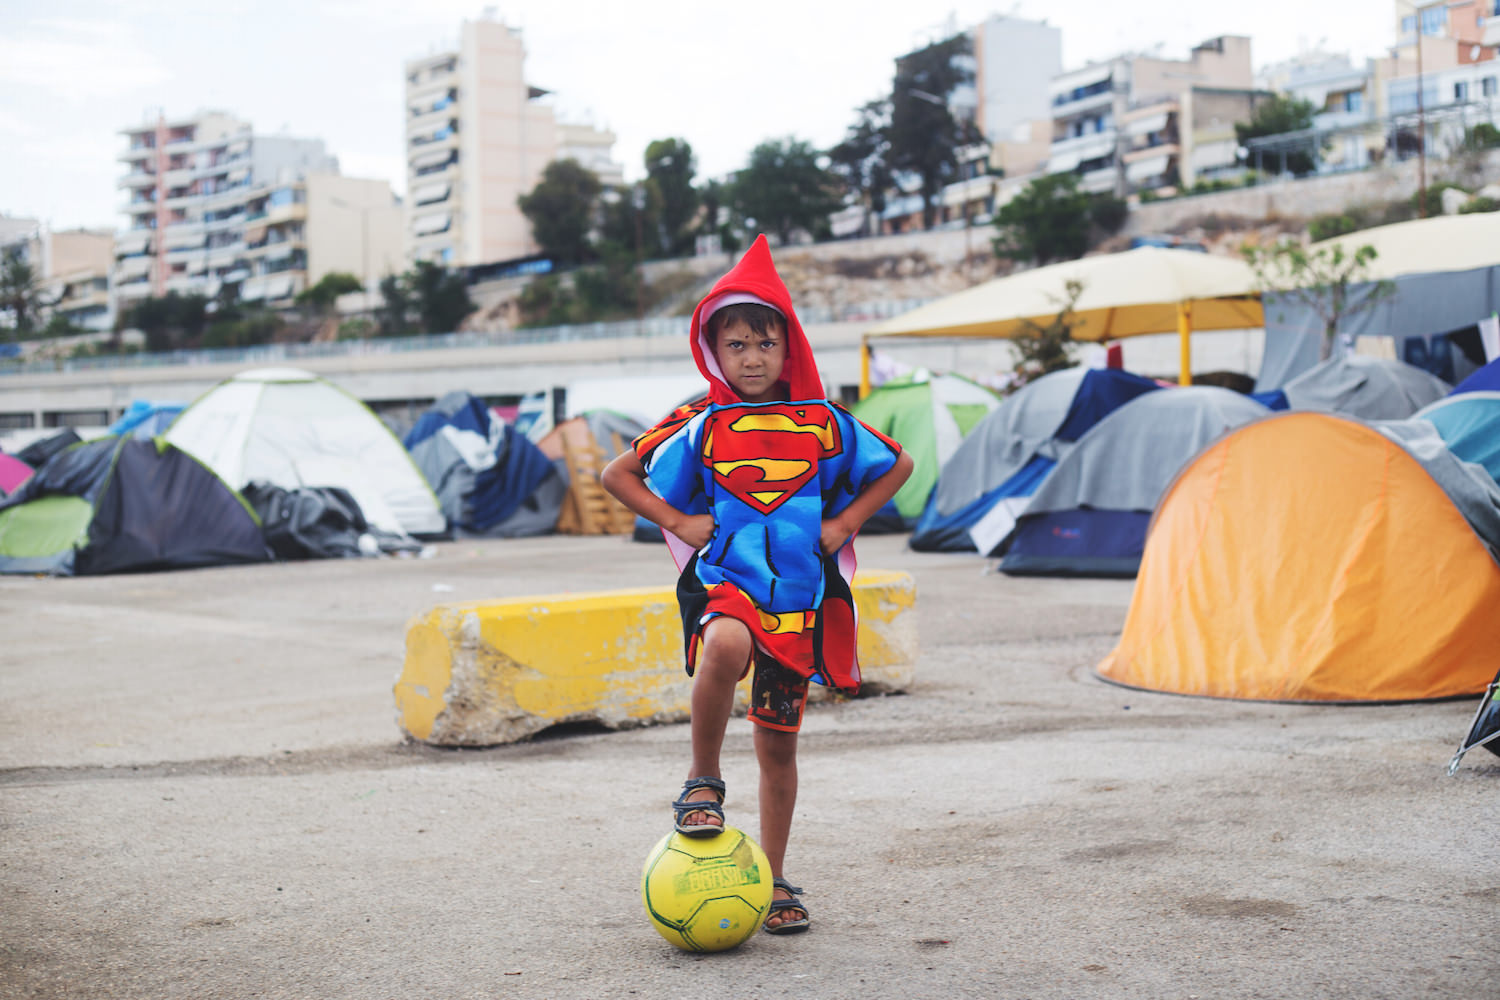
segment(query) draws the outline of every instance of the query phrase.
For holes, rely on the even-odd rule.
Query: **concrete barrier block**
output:
[[[687,719],[692,681],[684,672],[680,617],[673,589],[643,588],[578,595],[557,595],[441,605],[408,623],[405,664],[394,688],[398,725],[409,737],[438,746],[484,746],[517,741],[555,724],[591,721],[614,729]],[[914,615],[915,584],[908,573],[870,570],[856,575],[853,590],[859,613],[859,652],[864,681],[862,693],[893,693],[905,690],[912,681],[917,650]],[[813,699],[830,697],[828,690],[814,684]],[[738,693],[741,711],[748,698],[748,681]]]

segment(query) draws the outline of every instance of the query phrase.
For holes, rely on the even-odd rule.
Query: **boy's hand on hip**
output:
[[[712,515],[703,515],[685,515],[675,524],[668,528],[671,533],[695,549],[701,549],[711,540],[717,526]]]
[[[821,521],[821,529],[820,546],[823,554],[829,556],[835,554],[853,534],[853,530],[848,527],[841,518],[836,517]]]

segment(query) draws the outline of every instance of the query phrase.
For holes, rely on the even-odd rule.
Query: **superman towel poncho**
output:
[[[823,557],[820,546],[822,521],[843,511],[866,487],[893,467],[901,447],[826,399],[812,353],[762,235],[696,308],[690,330],[694,358],[709,384],[708,399],[680,408],[633,443],[653,489],[668,503],[687,514],[713,514],[717,529],[707,545],[695,552],[670,535],[667,540],[682,572],[677,591],[683,615],[688,672],[693,671],[702,624],[716,615],[734,617],[749,628],[758,648],[786,667],[817,682],[850,692],[859,686],[855,610],[849,584],[855,567],[852,539],[833,557]],[[753,404],[742,401],[723,376],[703,331],[714,307],[727,301],[760,301],[780,311],[786,322],[787,360],[781,376],[789,401]]]

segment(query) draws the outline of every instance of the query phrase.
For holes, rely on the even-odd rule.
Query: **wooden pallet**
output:
[[[569,474],[569,489],[563,500],[556,528],[558,533],[583,535],[628,534],[634,529],[634,514],[612,497],[599,483],[599,476],[605,463],[603,451],[590,439],[578,439],[564,433],[561,438],[564,461]]]

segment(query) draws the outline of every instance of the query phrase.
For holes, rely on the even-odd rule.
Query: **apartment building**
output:
[[[458,47],[406,62],[405,113],[408,171],[407,260],[427,260],[451,266],[469,266],[528,256],[536,251],[529,223],[516,204],[519,196],[532,190],[551,160],[571,156],[597,172],[606,183],[622,183],[624,171],[608,158],[614,135],[588,125],[560,125],[547,98],[549,92],[525,81],[525,46],[520,31],[488,16],[462,24]]]
[[[128,147],[118,158],[128,167],[120,182],[126,226],[116,239],[113,292],[118,308],[126,308],[145,297],[176,292],[214,297],[231,285],[241,301],[288,306],[297,294],[333,269],[356,274],[371,288],[386,274],[401,271],[401,208],[386,181],[344,178],[321,140],[256,134],[250,124],[222,112],[204,112],[181,120],[164,119],[122,131]]]
[[[1234,123],[1248,119],[1267,94],[1254,86],[1249,37],[1220,35],[1195,47],[1187,60],[1164,59],[1154,56],[1124,55],[1059,75],[1051,83],[1053,133],[1047,167],[1049,173],[1073,172],[1079,176],[1081,189],[1093,192],[1111,191],[1121,197],[1135,189],[1191,185],[1200,177],[1233,168],[1238,160]]]
[[[89,331],[109,330],[113,325],[114,312],[109,294],[109,279],[113,261],[113,234],[107,231],[82,229],[55,230],[36,219],[0,216],[0,254],[18,257],[31,267],[41,300],[46,304],[40,319],[44,325],[54,316],[63,316],[72,326]]]
[[[1062,72],[1062,31],[1044,22],[1009,16],[994,15],[970,30],[974,54],[975,76],[975,120],[990,147],[990,165],[1006,176],[1014,177],[1034,173],[1044,168],[1049,157],[1052,132],[1050,82]]]
[[[204,112],[184,119],[163,118],[121,131],[128,147],[118,157],[127,167],[119,181],[125,225],[116,242],[115,295],[122,309],[147,296],[161,296],[171,292],[215,296],[224,283],[238,283],[260,274],[265,261],[246,261],[248,202],[251,193],[291,182],[311,171],[337,171],[337,161],[325,151],[321,140],[255,135],[249,123],[222,112]]]

